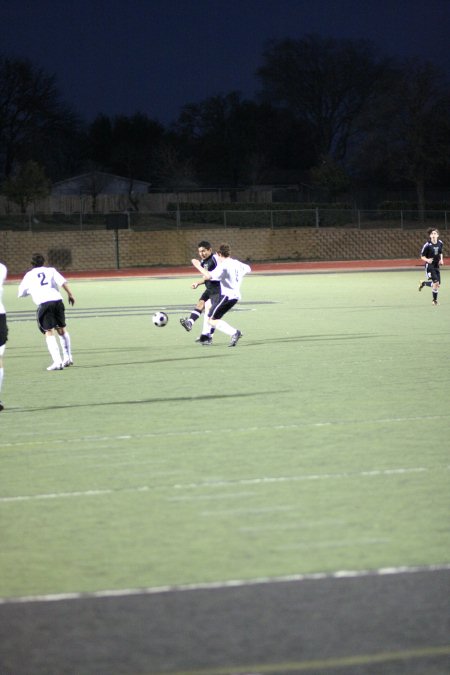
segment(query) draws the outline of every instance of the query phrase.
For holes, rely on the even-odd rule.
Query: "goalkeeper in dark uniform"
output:
[[[441,278],[440,277],[440,266],[444,264],[443,255],[443,243],[439,238],[439,231],[435,228],[428,229],[428,239],[422,247],[421,252],[421,259],[425,264],[426,281],[421,282],[418,290],[421,291],[424,286],[431,286],[432,292],[432,301],[433,305],[437,305]]]

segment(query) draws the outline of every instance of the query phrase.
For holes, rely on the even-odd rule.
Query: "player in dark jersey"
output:
[[[418,290],[421,291],[424,286],[431,286],[432,292],[432,301],[433,305],[438,305],[438,294],[441,280],[440,273],[440,266],[444,264],[443,255],[443,243],[439,238],[439,231],[435,228],[431,228],[427,230],[428,235],[428,239],[422,247],[421,252],[421,259],[425,264],[426,281],[421,282]]]
[[[204,283],[205,289],[191,313],[189,317],[180,319],[180,323],[184,327],[186,331],[191,331],[196,320],[200,318],[201,315],[204,311],[204,319],[202,333],[196,340],[203,345],[208,345],[212,344],[212,336],[215,329],[208,323],[208,313],[212,299],[216,296],[220,295],[220,281],[205,280],[194,282],[191,286],[194,290]],[[198,252],[200,259],[202,268],[210,272],[214,270],[217,266],[217,260],[213,253],[211,244],[207,241],[203,240],[198,245]]]

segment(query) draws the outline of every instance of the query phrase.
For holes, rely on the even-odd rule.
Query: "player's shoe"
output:
[[[63,370],[63,364],[61,363],[54,363],[47,367],[47,371],[50,371]]]
[[[432,301],[433,306],[434,305],[438,305],[438,301],[434,299]]]
[[[231,347],[235,347],[238,341],[242,336],[244,334],[240,333],[242,332],[238,330],[232,335],[230,343],[228,346]]]
[[[184,327],[187,332],[188,330],[188,332],[192,330],[193,322],[188,318],[181,318],[180,320],[180,324]]]
[[[419,283],[418,289],[419,293],[423,288],[425,284],[426,283],[422,281],[422,282]]]
[[[203,346],[207,346],[212,345],[213,341],[212,342],[212,337],[208,336],[204,336],[207,338],[203,340],[199,343]]]
[[[73,365],[73,361],[72,358],[67,358],[63,363],[63,367],[65,368],[69,367]]]
[[[212,337],[208,334],[204,334],[202,333],[201,335],[196,338],[195,342],[203,343],[203,342],[207,341]]]
[[[2,401],[0,401],[0,410],[1,412],[4,408],[4,403],[3,405]]]

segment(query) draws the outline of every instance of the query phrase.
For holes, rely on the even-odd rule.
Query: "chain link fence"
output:
[[[247,210],[236,208],[220,210],[178,210],[159,212],[128,211],[117,213],[44,213],[0,215],[0,230],[33,231],[56,231],[111,230],[128,229],[136,231],[197,229],[202,227],[275,229],[280,228],[319,228],[396,229],[408,230],[426,228],[432,226],[444,230],[449,229],[450,211],[429,210],[424,212],[409,210],[369,210],[320,208],[292,210]]]

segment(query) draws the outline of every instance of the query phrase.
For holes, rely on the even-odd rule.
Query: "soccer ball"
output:
[[[152,320],[155,326],[159,327],[163,327],[167,325],[168,321],[168,315],[161,311],[159,311],[154,314],[153,315]]]

